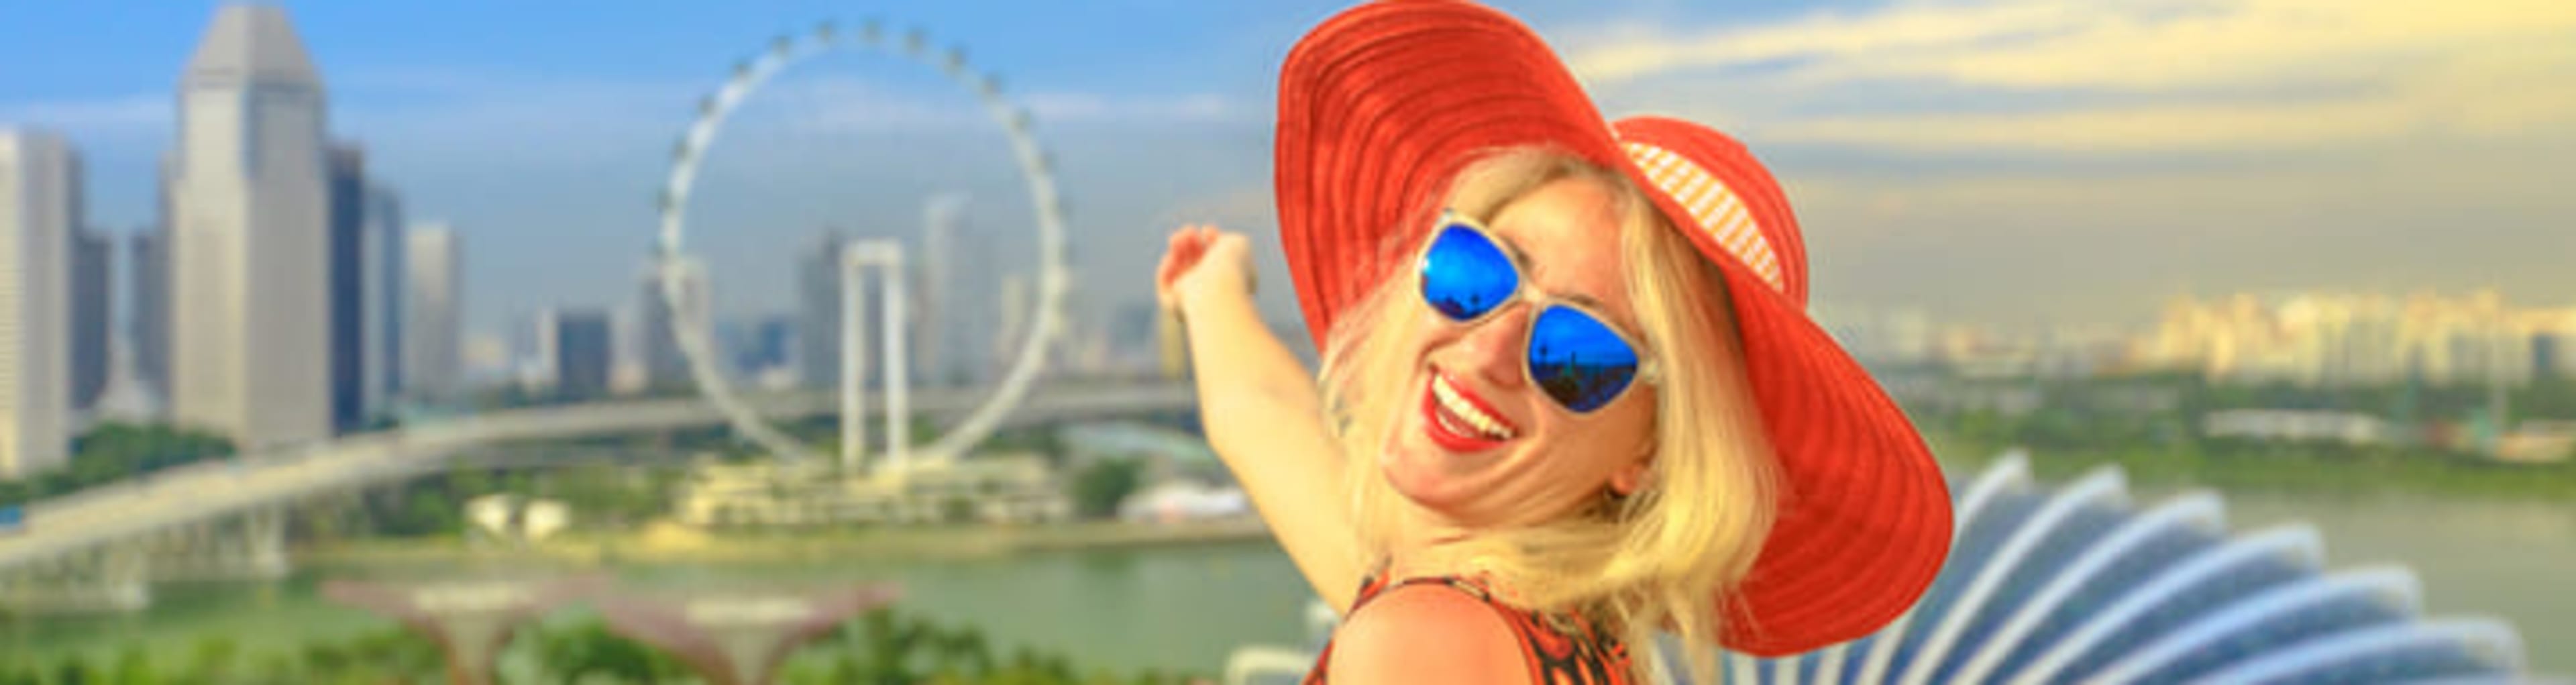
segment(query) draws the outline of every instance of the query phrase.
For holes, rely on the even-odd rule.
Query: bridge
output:
[[[287,571],[283,532],[286,505],[308,498],[402,480],[454,468],[476,448],[502,443],[549,440],[723,424],[726,417],[701,397],[605,402],[480,413],[298,447],[188,465],[32,503],[26,506],[26,529],[0,539],[0,606],[29,610],[139,609],[149,604],[149,583],[159,580],[277,577]],[[1030,393],[1010,418],[1029,423],[1183,410],[1195,406],[1194,389],[1181,382],[1043,386]],[[836,411],[837,399],[823,392],[750,397],[750,404],[769,416],[810,416]],[[982,395],[971,390],[931,390],[915,394],[915,413],[932,417],[974,410]]]

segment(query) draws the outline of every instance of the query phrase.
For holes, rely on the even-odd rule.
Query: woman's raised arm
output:
[[[1252,271],[1248,238],[1204,225],[1176,230],[1157,273],[1158,294],[1166,307],[1180,311],[1187,334],[1202,422],[1209,443],[1234,474],[1277,539],[1318,594],[1337,611],[1347,611],[1365,568],[1341,489],[1346,459],[1324,422],[1316,381],[1260,318],[1252,296]]]

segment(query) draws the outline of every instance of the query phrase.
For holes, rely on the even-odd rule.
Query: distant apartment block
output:
[[[817,237],[797,259],[795,274],[798,332],[795,353],[800,385],[809,388],[826,389],[839,387],[841,370],[842,282],[840,262],[846,240],[835,231],[827,231]]]
[[[665,291],[665,275],[649,267],[638,293],[640,350],[645,386],[655,388],[685,387],[693,383],[688,358],[677,333],[683,323],[692,326],[692,334],[702,339],[711,339],[709,319],[712,315],[705,276],[701,267],[693,262],[682,262],[668,274],[683,300],[695,314],[695,321],[685,321],[671,305]]]
[[[2142,356],[2169,368],[2197,369],[2213,381],[2286,382],[2317,387],[2416,381],[2439,385],[2526,384],[2536,377],[2563,373],[2554,341],[2576,335],[2576,310],[2521,309],[2507,306],[2499,294],[2490,290],[2455,299],[2423,294],[2402,298],[2307,293],[2267,299],[2244,294],[2216,301],[2178,300],[2169,305],[2156,332],[2139,345]]]
[[[128,283],[131,306],[125,328],[133,351],[132,366],[133,376],[156,400],[155,404],[165,404],[168,386],[170,318],[168,273],[169,269],[166,232],[157,225],[130,238],[127,261]]]
[[[462,243],[455,231],[443,223],[427,223],[406,232],[405,246],[399,347],[401,390],[408,397],[433,401],[451,399],[464,390],[461,380],[464,338],[462,327]]]
[[[594,399],[609,395],[615,359],[612,321],[608,312],[597,310],[548,310],[538,316],[537,330],[539,354],[546,365],[553,395],[562,399]]]
[[[2395,438],[2387,422],[2375,416],[2351,412],[2271,409],[2240,409],[2213,412],[2203,417],[2203,435],[2212,438],[2291,442],[2331,442],[2352,445],[2378,445],[2391,443]]]

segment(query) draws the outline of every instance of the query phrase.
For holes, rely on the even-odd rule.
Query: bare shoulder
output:
[[[1365,604],[1336,632],[1327,676],[1335,685],[1373,685],[1383,683],[1530,683],[1529,676],[1518,639],[1497,612],[1481,600],[1439,583],[1424,583],[1395,588]]]

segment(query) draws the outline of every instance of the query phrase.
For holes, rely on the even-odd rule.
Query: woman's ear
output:
[[[1609,484],[1613,492],[1623,497],[1632,496],[1646,485],[1651,477],[1652,454],[1648,453],[1640,455],[1612,473]]]

